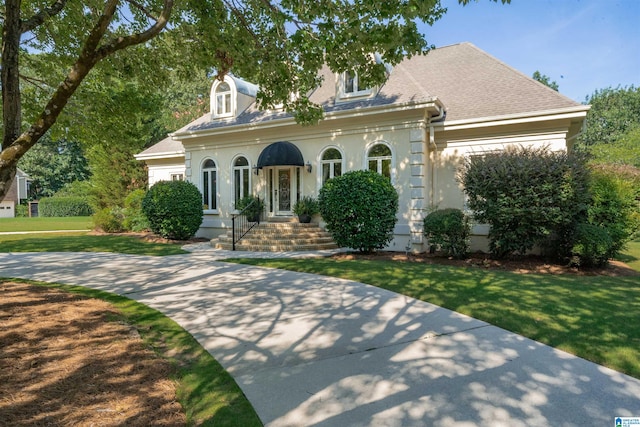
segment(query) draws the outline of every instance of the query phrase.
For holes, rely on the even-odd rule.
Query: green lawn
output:
[[[121,313],[123,317],[111,319],[117,322],[124,322],[135,327],[144,341],[159,355],[169,360],[176,368],[175,380],[177,384],[177,397],[186,412],[188,425],[217,426],[263,426],[253,408],[233,379],[215,359],[186,331],[172,320],[152,308],[124,297],[104,292],[81,287],[26,281],[22,281],[43,286],[50,286],[89,297],[102,299],[110,303]]]
[[[387,289],[460,312],[636,377],[640,377],[640,277],[621,277],[527,274],[485,270],[478,267],[458,267],[388,261],[313,259],[236,259],[228,261],[345,278]]]
[[[69,233],[0,235],[0,252],[111,252],[128,254],[162,256],[169,255],[184,254],[188,252],[181,249],[181,245],[177,244],[153,243],[144,241],[134,236],[114,235],[89,235],[81,231],[80,233]]]
[[[623,262],[624,262],[636,271],[640,271],[640,239],[636,240],[628,243],[625,251],[615,258]]]
[[[93,228],[93,222],[91,217],[35,217],[31,218],[27,217],[18,217],[16,218],[0,218],[0,232],[14,232],[37,231],[77,230],[88,230]]]

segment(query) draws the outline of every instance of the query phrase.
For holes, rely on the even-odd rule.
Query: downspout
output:
[[[435,129],[432,123],[442,120],[446,117],[446,110],[442,107],[438,106],[439,113],[435,116],[429,117],[428,121],[429,127],[429,149],[432,150],[433,155],[433,159],[431,167],[431,177],[430,200],[430,205],[432,209],[435,207],[434,200],[436,194],[437,184],[437,173],[436,169],[437,165],[438,157],[437,145],[435,141]]]

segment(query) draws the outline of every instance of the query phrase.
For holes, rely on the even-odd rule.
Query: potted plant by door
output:
[[[297,215],[300,223],[310,223],[313,215],[319,213],[319,207],[318,203],[316,199],[310,196],[304,196],[294,204],[293,209],[293,213]]]
[[[248,196],[239,200],[236,205],[236,209],[240,212],[244,212],[244,214],[249,222],[258,222],[261,214],[265,206],[263,201],[259,197],[253,196]]]

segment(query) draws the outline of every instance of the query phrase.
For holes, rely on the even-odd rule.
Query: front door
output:
[[[275,194],[274,193],[275,215],[282,216],[288,216],[292,215],[292,203],[294,191],[292,168],[276,168],[276,174],[275,178],[276,182],[274,186]]]

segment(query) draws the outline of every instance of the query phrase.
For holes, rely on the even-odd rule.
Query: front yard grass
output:
[[[181,248],[181,244],[147,242],[135,236],[119,235],[90,235],[84,232],[78,233],[63,233],[41,234],[0,235],[0,252],[111,252],[127,254],[161,256],[183,254],[189,253]]]
[[[621,261],[625,263],[630,267],[637,271],[640,271],[640,238],[635,240],[628,243],[626,248],[616,259]]]
[[[375,260],[295,259],[233,259],[227,261],[344,278],[368,284],[393,291],[465,314],[622,372],[640,379],[640,280],[638,276],[629,277],[590,276],[569,274],[523,274],[482,269],[478,267],[458,267],[419,263]]]
[[[84,216],[86,217],[27,217],[5,218],[0,218],[0,232],[20,232],[43,231],[74,230],[90,230],[93,226],[92,217]]]

